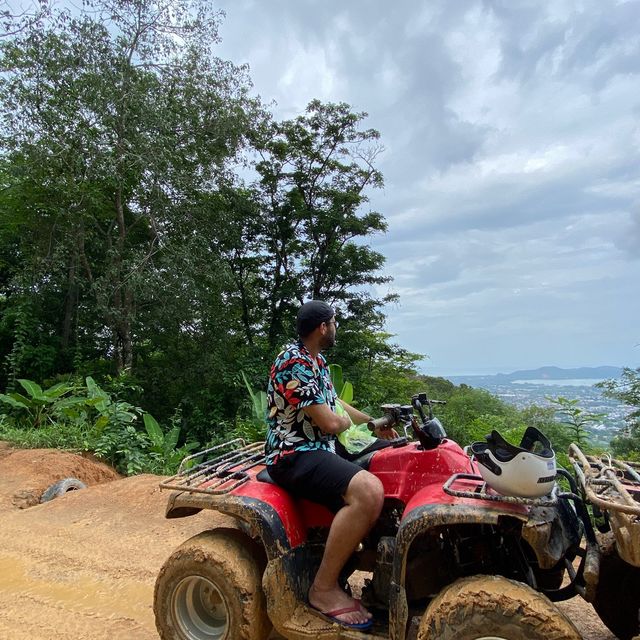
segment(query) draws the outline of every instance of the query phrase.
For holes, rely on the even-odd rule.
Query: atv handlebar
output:
[[[405,438],[409,439],[410,430],[422,443],[423,435],[420,428],[429,428],[434,420],[432,405],[445,405],[446,401],[428,399],[426,392],[412,395],[411,404],[406,405],[394,404],[384,404],[379,408],[384,412],[380,418],[372,419],[367,422],[368,429],[373,432],[377,430],[389,430],[399,425],[404,428]],[[444,431],[439,421],[435,420],[439,431]],[[421,421],[421,425],[414,414],[414,408],[417,412]],[[424,412],[423,404],[428,408],[428,417]]]
[[[398,421],[398,417],[392,413],[386,413],[382,417],[370,420],[367,424],[370,431],[378,429],[384,430],[393,428]]]

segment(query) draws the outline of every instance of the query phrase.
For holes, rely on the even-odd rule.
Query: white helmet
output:
[[[554,486],[556,474],[555,454],[547,437],[534,427],[527,427],[519,447],[508,443],[495,429],[486,438],[486,442],[475,442],[470,446],[474,458],[477,462],[481,476],[489,486],[502,495],[529,498],[538,498],[549,494]]]

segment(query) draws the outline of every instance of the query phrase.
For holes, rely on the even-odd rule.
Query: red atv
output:
[[[264,466],[263,445],[234,441],[186,458],[177,475],[163,482],[160,487],[172,490],[165,515],[170,518],[189,516],[207,508],[228,516],[216,520],[216,526],[186,541],[167,559],[156,581],[154,605],[157,626],[162,640],[266,640],[273,632],[290,639],[377,639],[434,638],[464,640],[490,637],[508,640],[579,640],[580,634],[552,602],[584,594],[594,559],[594,535],[571,476],[564,472],[573,490],[562,493],[557,484],[549,495],[538,500],[500,496],[487,487],[468,456],[455,442],[445,438],[435,447],[425,433],[434,426],[431,400],[423,393],[413,397],[411,405],[384,405],[385,415],[378,421],[401,427],[417,439],[403,437],[384,448],[366,453],[355,462],[378,477],[385,488],[385,503],[378,522],[353,555],[344,572],[344,586],[355,571],[365,572],[362,601],[374,614],[375,625],[368,634],[343,627],[309,607],[305,598],[322,556],[323,546],[333,515],[326,508],[306,500],[296,500],[269,479]]]

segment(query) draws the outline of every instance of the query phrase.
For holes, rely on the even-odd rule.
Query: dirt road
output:
[[[211,513],[203,513],[185,519],[168,521],[163,518],[166,493],[159,492],[157,476],[141,476],[107,482],[98,472],[100,484],[67,494],[50,502],[26,509],[17,509],[12,498],[20,491],[20,483],[41,487],[47,480],[47,466],[55,462],[51,455],[31,451],[32,473],[25,470],[24,451],[17,457],[5,449],[0,456],[0,639],[8,640],[158,640],[152,613],[153,584],[160,566],[175,547],[187,538],[214,524],[220,518]],[[576,599],[562,606],[587,640],[611,640],[615,638],[602,625],[589,605]],[[36,468],[41,475],[33,481]]]
[[[42,490],[51,479],[51,471],[67,463],[59,452],[16,452],[9,455],[6,451],[0,457],[0,557],[0,639],[8,640],[158,640],[151,606],[154,581],[160,566],[175,547],[187,538],[207,528],[216,517],[211,513],[170,521],[163,519],[167,494],[158,489],[159,477],[146,475],[106,482],[94,464],[76,460],[75,475],[90,483],[87,473],[100,484],[66,494],[50,502],[25,509],[15,507],[25,492],[18,487],[22,484],[30,492]]]

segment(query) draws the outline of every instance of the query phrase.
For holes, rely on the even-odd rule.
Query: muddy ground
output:
[[[79,456],[49,450],[15,451],[0,443],[0,639],[9,640],[157,640],[152,609],[153,584],[159,568],[173,549],[188,537],[214,525],[221,518],[212,513],[203,513],[185,519],[168,521],[163,518],[167,494],[158,489],[159,477],[149,475],[123,479],[105,466]],[[576,599],[561,606],[587,640],[614,640],[614,636],[601,624],[590,605]],[[85,490],[71,492],[50,502],[26,508],[53,480],[68,476],[78,477],[90,486]]]

